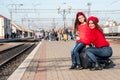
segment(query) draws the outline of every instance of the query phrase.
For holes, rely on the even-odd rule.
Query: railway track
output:
[[[27,42],[23,44],[9,49],[4,51],[0,52],[0,80],[6,80],[14,71],[22,62],[27,56],[34,48],[37,44],[36,42]]]

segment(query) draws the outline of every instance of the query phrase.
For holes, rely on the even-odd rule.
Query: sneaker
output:
[[[106,63],[107,66],[111,64],[112,62],[109,58]]]
[[[76,64],[72,64],[72,66],[68,69],[75,69],[77,65]]]
[[[92,63],[92,67],[90,69],[91,71],[98,70],[102,70],[103,68],[100,64],[96,62],[97,63]]]
[[[105,62],[105,67],[103,68],[107,68],[112,64],[112,60],[108,59],[106,63]]]
[[[79,64],[76,66],[76,69],[81,70],[84,68]]]

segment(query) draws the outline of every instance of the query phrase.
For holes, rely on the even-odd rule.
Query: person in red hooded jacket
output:
[[[76,38],[76,42],[72,49],[71,53],[72,63],[72,67],[71,65],[70,69],[82,69],[80,61],[80,53],[85,46],[90,44],[90,38],[89,40],[90,35],[89,37],[90,32],[90,28],[89,28],[87,23],[87,19],[84,14],[83,12],[79,12],[76,14],[76,18],[74,28],[74,33],[77,33],[78,36]]]
[[[98,24],[99,20],[98,18],[94,16],[90,16],[88,19],[88,24],[91,29],[91,33],[90,38],[91,36],[91,43],[92,43],[94,47],[90,47],[86,49],[86,53],[89,57],[91,60],[93,64],[92,68],[90,69],[93,70],[102,69],[99,64],[97,60],[97,57],[101,57],[104,58],[112,56],[112,48],[111,48],[109,43],[105,38],[104,34],[102,30]]]

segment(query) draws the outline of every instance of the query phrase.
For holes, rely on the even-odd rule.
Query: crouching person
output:
[[[102,65],[101,67],[99,63],[98,64],[98,59],[97,58],[99,57],[103,59],[107,57],[108,58],[112,56],[112,51],[113,53],[112,49],[109,44],[106,40],[103,33],[102,29],[99,27],[98,23],[99,21],[97,17],[92,16],[88,18],[88,24],[91,29],[91,43],[95,46],[93,47],[88,47],[85,51],[86,54],[88,55],[92,62],[92,68],[89,70],[101,70],[102,69]]]

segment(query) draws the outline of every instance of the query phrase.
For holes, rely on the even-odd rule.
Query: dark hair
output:
[[[96,27],[96,28],[102,32],[103,32],[103,30],[99,25],[99,24],[92,20]]]
[[[85,19],[84,21],[87,22],[87,19],[85,15],[81,14],[77,14],[76,17],[74,25],[74,33],[76,33],[77,29],[77,28],[81,23],[78,19],[78,17],[82,15]]]

